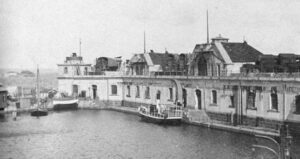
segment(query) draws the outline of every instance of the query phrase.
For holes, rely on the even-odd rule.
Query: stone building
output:
[[[258,57],[263,54],[251,46],[245,41],[241,43],[233,42],[229,42],[227,38],[224,38],[220,36],[219,37],[213,38],[211,43],[207,44],[197,44],[193,51],[193,56],[190,61],[189,68],[189,75],[202,76],[226,76],[239,73],[241,68],[244,64],[255,64],[258,58]]]
[[[281,124],[286,123],[293,125],[299,125],[300,121],[300,79],[279,78],[277,79],[273,78],[225,77],[202,77],[196,76],[187,78],[183,76],[159,76],[155,77],[145,76],[127,76],[111,77],[103,76],[81,77],[58,77],[60,91],[64,91],[70,94],[74,91],[72,85],[78,85],[78,92],[86,92],[87,96],[101,104],[106,105],[137,107],[144,104],[150,104],[155,105],[158,99],[163,104],[167,105],[179,101],[186,110],[187,118],[202,123],[216,123],[228,125],[246,125],[252,127],[259,127],[278,130]],[[292,131],[298,131],[299,126]]]
[[[300,133],[300,78],[294,77],[259,77],[227,76],[240,71],[240,67],[244,64],[253,64],[261,53],[246,43],[229,43],[228,39],[220,38],[213,39],[211,44],[196,45],[193,54],[181,54],[159,53],[152,52],[141,54],[136,54],[128,61],[126,66],[128,70],[126,75],[111,76],[107,75],[67,76],[62,75],[58,77],[58,86],[60,92],[65,92],[70,95],[89,98],[101,105],[109,105],[133,107],[136,108],[141,105],[155,105],[158,101],[162,104],[168,105],[178,101],[184,107],[186,120],[209,124],[214,123],[237,126],[247,126],[251,128],[260,128],[278,130],[282,124],[288,123],[292,131]],[[188,76],[182,76],[187,72]]]

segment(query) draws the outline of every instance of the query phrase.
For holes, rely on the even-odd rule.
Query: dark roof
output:
[[[151,59],[154,65],[162,65],[166,62],[171,58],[173,58],[174,61],[175,59],[175,54],[167,53],[149,53]]]
[[[294,58],[300,56],[295,54],[289,53],[281,53],[277,55],[281,58]]]
[[[110,67],[117,67],[118,65],[117,60],[112,58],[106,57],[100,57],[97,59],[103,59],[107,60],[107,66]]]
[[[229,42],[231,43],[222,43],[222,44],[224,48],[227,52],[233,63],[234,62],[254,62],[258,60],[259,55],[262,55],[262,53],[251,46],[246,43],[248,42],[238,43],[233,43]]]

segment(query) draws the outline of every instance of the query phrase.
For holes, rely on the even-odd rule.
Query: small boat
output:
[[[80,100],[70,97],[64,97],[62,98],[54,98],[53,101],[53,110],[67,110],[78,109],[78,101]]]
[[[156,105],[144,106],[140,106],[138,109],[139,114],[143,120],[154,123],[163,124],[180,124],[182,119],[182,116],[183,112],[182,107],[174,105],[162,105],[158,104]]]
[[[48,115],[48,111],[46,107],[45,108],[45,104],[44,102],[44,107],[42,107],[44,108],[40,107],[40,101],[41,103],[40,97],[39,82],[39,70],[37,67],[37,88],[36,86],[37,90],[37,109],[36,109],[31,112],[31,116],[39,117],[40,116],[46,116]]]
[[[43,116],[47,116],[48,114],[48,110],[46,109],[39,109],[38,107],[38,109],[31,112],[31,116],[37,116],[35,117]]]

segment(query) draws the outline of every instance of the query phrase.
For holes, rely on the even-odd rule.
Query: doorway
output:
[[[72,95],[75,97],[79,96],[78,95],[78,85],[73,85],[72,90]]]
[[[96,99],[97,95],[97,86],[96,85],[92,85],[93,97],[93,99]]]
[[[295,106],[296,106],[295,112],[296,114],[300,114],[300,95],[297,95],[296,98]]]
[[[197,107],[200,111],[201,107],[201,92],[198,88],[196,91],[196,95],[197,99],[196,98],[197,102]]]
[[[182,94],[183,102],[183,106],[186,107],[187,103],[187,93],[186,89],[182,89]]]

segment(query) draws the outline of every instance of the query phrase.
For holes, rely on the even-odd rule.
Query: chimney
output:
[[[222,37],[220,33],[219,36],[214,38],[212,38],[212,43],[219,42],[228,43],[228,40],[230,39]]]

